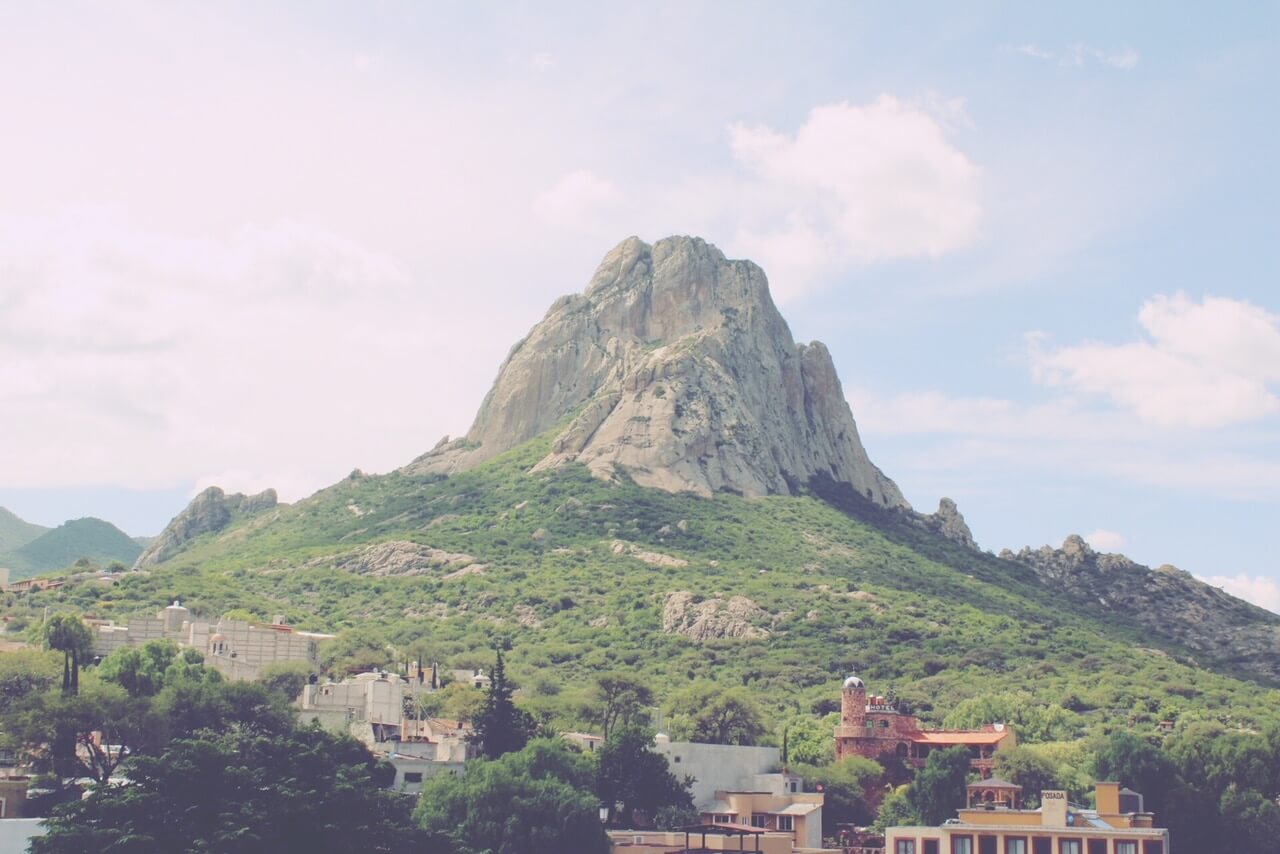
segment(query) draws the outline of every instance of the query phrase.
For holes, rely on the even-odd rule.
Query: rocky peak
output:
[[[621,471],[643,486],[708,495],[721,490],[752,496],[791,492],[817,475],[849,484],[868,499],[883,506],[907,506],[898,488],[867,458],[828,351],[821,343],[797,344],[771,299],[764,271],[750,261],[729,260],[715,247],[696,237],[671,237],[650,245],[632,236],[607,253],[583,293],[557,299],[541,322],[511,350],[466,437],[440,444],[405,468],[412,473],[450,473],[465,470],[558,426],[551,453],[534,468],[545,468],[571,461],[583,462],[595,475],[609,479]]]
[[[1002,550],[998,557],[1023,565],[1050,586],[1070,596],[1117,612],[1123,619],[1171,637],[1207,658],[1229,660],[1240,668],[1275,679],[1280,677],[1280,617],[1203,582],[1186,572],[1166,564],[1153,570],[1121,554],[1096,552],[1081,536],[1072,534],[1056,549],[1047,545],[1038,549]]]
[[[257,515],[278,505],[277,491],[269,489],[255,495],[236,493],[229,495],[214,485],[200,493],[176,516],[135,561],[133,568],[137,569],[160,563],[175,554],[190,541],[203,534],[222,530],[236,518]]]
[[[965,520],[954,501],[944,496],[939,502],[939,508],[934,514],[917,516],[928,529],[947,539],[974,550],[979,549]]]

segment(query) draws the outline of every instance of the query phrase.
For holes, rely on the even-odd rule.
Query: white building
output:
[[[278,617],[272,623],[262,624],[223,619],[213,623],[193,618],[189,610],[176,601],[152,618],[140,617],[130,618],[125,625],[98,622],[95,633],[95,653],[104,657],[123,647],[139,647],[152,640],[168,639],[182,647],[198,649],[205,655],[205,664],[234,679],[257,679],[266,665],[283,662],[302,662],[315,666],[319,664],[319,645],[334,635],[299,631]]]

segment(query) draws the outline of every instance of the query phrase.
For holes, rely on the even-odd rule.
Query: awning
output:
[[[822,805],[813,803],[793,803],[782,809],[770,811],[769,814],[776,815],[784,815],[801,816],[808,815],[820,809]]]

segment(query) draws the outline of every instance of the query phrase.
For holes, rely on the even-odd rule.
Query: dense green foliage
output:
[[[14,579],[21,578],[68,567],[81,560],[104,565],[116,562],[131,564],[142,551],[142,547],[126,534],[111,524],[100,519],[89,517],[67,522],[1,554],[0,566],[9,566]]]
[[[535,739],[523,749],[494,759],[470,761],[462,775],[441,775],[425,784],[415,815],[430,834],[448,839],[447,851],[459,854],[558,854],[571,851],[583,854],[603,854],[609,847],[599,819],[593,763],[558,739]]]
[[[48,822],[49,834],[32,842],[33,854],[80,854],[175,851],[226,854],[289,851],[423,852],[427,837],[411,820],[412,800],[381,789],[387,776],[364,747],[350,738],[331,735],[319,729],[290,730],[271,734],[236,726],[224,731],[210,731],[168,743],[158,755],[140,755],[129,761],[127,783],[94,787],[88,797],[59,807]]]
[[[1214,852],[1225,854],[1264,854],[1274,851],[1280,830],[1280,727],[1270,727],[1265,734],[1225,730],[1219,725],[1205,723],[1186,728],[1161,749],[1128,733],[1115,733],[1097,751],[1094,770],[1098,779],[1116,780],[1145,795],[1145,809],[1156,813],[1158,823],[1169,828],[1176,850]]]
[[[778,741],[785,720],[834,711],[841,677],[856,670],[877,690],[894,692],[928,722],[1003,715],[1027,728],[1031,738],[1071,739],[1124,727],[1151,734],[1161,719],[1263,726],[1280,718],[1280,695],[1273,687],[1203,669],[1174,642],[1134,630],[1101,609],[1065,601],[1016,564],[961,548],[887,517],[871,525],[813,497],[782,497],[748,500],[725,494],[706,499],[599,481],[577,465],[526,475],[546,446],[537,441],[475,470],[446,479],[393,475],[350,478],[302,502],[195,541],[185,552],[147,574],[129,573],[113,588],[87,581],[13,600],[6,612],[20,625],[48,605],[119,619],[156,610],[176,598],[206,616],[239,609],[263,619],[280,612],[299,627],[343,633],[325,654],[335,666],[389,665],[396,651],[414,650],[454,667],[487,665],[496,640],[519,637],[506,663],[511,679],[525,689],[522,701],[544,723],[560,729],[586,728],[595,674],[621,670],[635,673],[669,710],[678,695],[700,680],[747,688],[765,713],[766,741]],[[662,629],[666,596],[682,589],[701,599],[742,594],[766,612],[755,624],[770,637],[713,639],[700,643]],[[340,568],[354,550],[393,539],[469,556],[482,568],[459,576],[449,566],[410,575],[376,575]],[[631,546],[686,562],[649,563],[631,552]]]
[[[970,757],[968,749],[962,745],[948,749],[933,751],[910,785],[907,794],[908,801],[926,825],[938,825],[955,816],[956,810],[966,805],[966,788],[970,765]]]

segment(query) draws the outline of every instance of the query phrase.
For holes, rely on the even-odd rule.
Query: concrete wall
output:
[[[717,790],[738,791],[753,788],[756,776],[770,771],[780,765],[780,749],[772,747],[750,747],[682,742],[660,742],[655,743],[655,750],[667,758],[671,772],[680,780],[687,775],[695,778],[692,790],[695,809],[713,802]]]
[[[14,819],[10,820],[0,820],[0,854],[25,854],[31,838],[45,835],[46,831],[40,819]]]

